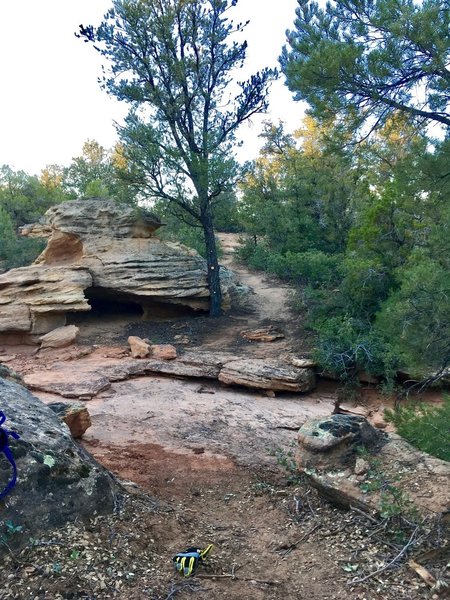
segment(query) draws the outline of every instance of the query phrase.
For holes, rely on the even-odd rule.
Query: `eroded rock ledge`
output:
[[[252,389],[261,389],[275,392],[286,391],[301,393],[311,391],[315,386],[315,373],[313,368],[294,367],[280,360],[256,359],[245,359],[228,352],[216,353],[192,350],[172,360],[164,360],[155,358],[141,359],[110,359],[90,357],[74,369],[70,363],[60,362],[54,364],[51,370],[25,374],[24,381],[32,389],[57,394],[63,397],[88,400],[110,387],[112,382],[123,380],[133,376],[140,376],[156,373],[182,377],[214,379],[226,384],[246,387]]]
[[[7,344],[9,335],[21,335],[23,341],[36,341],[36,337],[66,324],[66,314],[90,310],[89,298],[104,298],[135,304],[141,307],[144,316],[151,316],[156,303],[180,304],[198,310],[207,310],[209,306],[206,262],[197,252],[180,244],[163,241],[154,234],[161,224],[156,216],[105,199],[90,199],[65,202],[48,210],[45,216],[45,223],[25,226],[21,231],[22,235],[48,238],[47,247],[33,265],[12,270],[0,275],[0,336]],[[221,268],[221,274],[225,309],[230,305],[230,297],[235,291],[235,284],[229,271]]]

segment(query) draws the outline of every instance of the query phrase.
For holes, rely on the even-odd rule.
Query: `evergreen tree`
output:
[[[372,128],[383,122],[394,112],[401,111],[413,118],[450,125],[450,35],[450,11],[448,0],[425,0],[419,3],[409,0],[333,0],[322,9],[316,1],[298,0],[297,17],[294,30],[288,32],[289,47],[284,48],[281,61],[289,88],[296,94],[296,99],[308,101],[316,117],[337,116],[356,127],[367,121]]]
[[[217,254],[214,232],[214,206],[232,186],[237,177],[237,166],[233,157],[235,133],[240,124],[266,108],[267,85],[274,73],[267,69],[236,86],[231,85],[232,72],[241,67],[246,55],[247,44],[231,40],[236,34],[243,31],[245,24],[234,25],[228,18],[228,12],[238,0],[116,0],[98,28],[80,26],[80,36],[87,41],[92,41],[111,66],[111,74],[102,81],[108,93],[131,104],[131,108],[125,126],[120,132],[128,165],[128,179],[140,185],[152,199],[164,199],[175,208],[188,224],[201,224],[205,241],[211,316],[217,316],[221,310],[221,295]]]

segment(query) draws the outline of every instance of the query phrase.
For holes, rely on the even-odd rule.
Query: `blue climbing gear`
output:
[[[204,550],[192,546],[185,551],[174,556],[173,561],[175,569],[186,577],[194,575],[197,568],[205,559],[213,547],[210,543]]]
[[[0,410],[0,452],[4,452],[3,453],[11,465],[13,470],[13,476],[12,478],[4,489],[0,494],[0,499],[7,495],[12,489],[15,485],[17,480],[17,470],[13,455],[9,447],[8,438],[9,436],[17,440],[21,437],[16,433],[12,431],[2,428],[2,426],[6,419],[4,413]]]

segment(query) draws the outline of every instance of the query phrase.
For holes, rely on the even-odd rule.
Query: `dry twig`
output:
[[[261,580],[249,577],[245,577],[237,576],[233,573],[227,574],[200,574],[196,575],[197,578],[210,579],[224,579],[224,578],[241,581],[256,582],[254,583],[269,585],[274,585],[272,586],[280,585],[280,582],[276,580]]]
[[[275,552],[280,552],[283,558],[292,552],[298,545],[304,541],[313,533],[322,526],[319,522],[314,527],[304,534],[300,539],[293,543],[287,546],[285,545],[279,547]]]
[[[382,567],[371,573],[363,577],[352,580],[349,584],[352,585],[364,582],[369,579],[385,571],[401,558],[405,554],[409,547],[415,543],[416,534],[420,530],[418,525],[414,530],[410,537],[408,541],[403,547],[399,553],[390,561]]]
[[[350,505],[350,510],[354,511],[363,516],[374,523],[378,525],[380,524],[380,521],[374,517],[364,511],[353,505]]]
[[[172,600],[178,592],[184,590],[195,591],[199,591],[200,587],[193,582],[189,582],[175,583],[172,582],[171,589],[168,594],[164,600]]]

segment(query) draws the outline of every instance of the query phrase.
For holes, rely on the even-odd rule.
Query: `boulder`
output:
[[[131,355],[134,358],[143,358],[147,357],[150,353],[151,349],[150,348],[150,344],[145,341],[137,336],[129,336],[127,341],[130,347]]]
[[[303,450],[310,453],[315,457],[319,454],[326,457],[327,466],[333,466],[332,459],[336,458],[339,463],[347,455],[347,450],[359,446],[368,447],[380,439],[377,432],[372,428],[364,417],[342,414],[335,414],[325,418],[307,421],[300,429],[298,433],[298,443]]]
[[[158,218],[149,213],[105,199],[94,198],[66,202],[49,209],[45,215],[46,224],[26,225],[20,230],[23,235],[34,237],[42,236],[47,238],[47,247],[33,265],[12,270],[0,275],[0,333],[8,340],[6,334],[22,332],[33,342],[33,336],[46,333],[66,324],[66,313],[90,310],[89,298],[128,302],[140,305],[146,318],[151,318],[161,303],[178,304],[200,310],[209,309],[209,294],[206,262],[196,251],[179,244],[161,240],[154,233],[161,224]],[[238,287],[230,271],[221,268],[220,272],[225,308],[230,305],[232,295]]]
[[[29,543],[30,537],[35,537],[53,528],[59,527],[70,521],[91,518],[97,514],[112,512],[116,497],[122,490],[110,473],[103,468],[81,447],[74,442],[66,425],[60,421],[55,413],[23,387],[13,382],[0,379],[0,406],[6,417],[5,427],[19,434],[21,439],[15,440],[10,437],[10,447],[17,466],[18,477],[16,486],[1,502],[1,515],[0,528],[7,521],[11,521],[15,527],[21,527],[21,531],[7,540],[10,545]],[[5,487],[11,476],[11,465],[0,454],[0,490]],[[0,544],[0,552],[7,549]]]
[[[151,346],[151,357],[156,359],[165,360],[174,360],[177,356],[177,351],[173,345],[167,344],[156,345],[156,344]]]
[[[82,403],[73,403],[53,402],[46,405],[55,413],[56,413],[61,420],[68,426],[71,434],[74,439],[79,439],[92,424],[88,410]]]
[[[50,348],[60,348],[68,346],[72,344],[76,339],[79,332],[79,328],[74,325],[70,325],[68,326],[60,327],[53,330],[45,335],[40,337],[41,349]]]
[[[381,432],[370,425],[364,417],[340,414],[308,421],[299,429],[296,459],[298,468],[328,501],[344,508],[356,507],[367,512],[379,512],[389,501],[394,505],[401,496],[407,512],[410,503],[420,512],[424,514],[431,512],[442,514],[449,509],[448,487],[450,479],[450,463],[430,456],[414,448],[398,435]],[[397,500],[388,493],[391,488],[396,490]]]
[[[238,385],[256,389],[263,389],[277,391],[306,392],[315,388],[315,372],[311,369],[297,368],[275,360],[255,359],[247,359],[243,358],[226,363],[220,371],[218,378],[221,382],[231,385]]]

